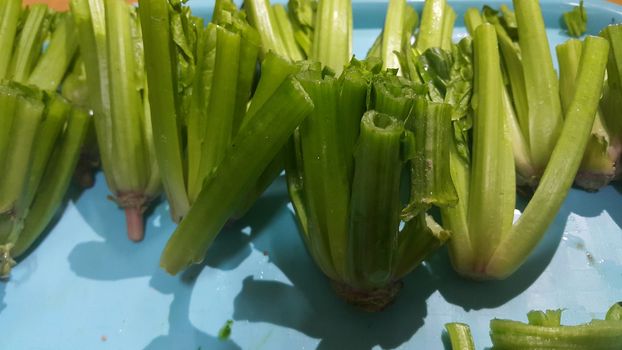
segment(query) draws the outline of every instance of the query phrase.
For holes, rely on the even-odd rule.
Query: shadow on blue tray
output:
[[[571,211],[587,216],[598,215],[603,211],[594,209],[583,200],[584,192],[573,191],[571,200],[565,203],[545,236],[527,261],[515,274],[503,281],[476,282],[460,278],[450,266],[446,248],[441,250],[405,279],[404,287],[394,304],[379,314],[369,314],[353,308],[335,296],[327,280],[310,259],[299,237],[288,232],[272,230],[271,234],[257,238],[253,243],[256,250],[270,252],[270,259],[287,277],[291,285],[275,281],[259,280],[248,276],[244,281],[242,290],[235,299],[234,319],[239,321],[266,322],[294,329],[314,338],[321,339],[318,349],[342,349],[347,348],[370,349],[377,345],[383,348],[397,347],[410,339],[424,323],[427,312],[426,299],[437,290],[449,302],[468,310],[475,309],[495,308],[514,298],[530,286],[543,272],[551,261],[562,238],[567,218]],[[522,200],[519,204],[520,209],[524,208],[526,201]],[[282,310],[297,310],[290,313]],[[278,249],[284,246],[292,249]]]
[[[206,265],[222,270],[232,270],[239,266],[251,253],[251,241],[261,233],[273,214],[287,203],[287,197],[284,191],[284,183],[274,185],[269,191],[280,195],[263,195],[245,218],[227,225],[212,245],[203,264],[193,266],[177,277],[169,276],[159,268],[159,256],[176,225],[170,219],[166,203],[161,202],[156,204],[146,219],[146,239],[139,244],[130,242],[125,235],[125,227],[122,216],[123,212],[111,201],[102,201],[108,194],[105,186],[97,186],[91,190],[82,194],[76,203],[76,207],[95,232],[102,237],[104,241],[90,241],[77,245],[69,255],[69,262],[72,270],[79,276],[97,280],[111,281],[138,277],[151,276],[149,285],[161,293],[174,296],[169,311],[169,334],[157,337],[145,348],[152,350],[160,349],[189,348],[232,350],[241,348],[230,340],[223,341],[200,330],[192,325],[189,319],[190,300],[194,281]],[[246,226],[251,226],[254,234],[250,236],[242,232]],[[116,220],[103,220],[111,217],[121,217]],[[97,180],[103,182],[103,177],[99,174]]]
[[[89,242],[77,245],[69,258],[72,270],[80,276],[101,280],[114,280],[143,276],[152,276],[150,284],[161,293],[174,295],[169,312],[169,334],[154,338],[147,349],[168,349],[180,344],[210,349],[239,349],[238,345],[230,341],[222,341],[195,328],[188,319],[192,284],[205,265],[222,270],[233,270],[250,255],[252,249],[269,254],[269,258],[287,277],[291,284],[248,277],[243,281],[243,288],[235,299],[235,309],[233,317],[236,321],[265,322],[297,330],[313,338],[321,339],[318,349],[341,349],[345,348],[370,349],[377,345],[386,348],[396,347],[408,341],[424,323],[428,311],[426,301],[431,294],[438,290],[446,300],[467,310],[497,307],[519,295],[537,279],[549,264],[562,238],[567,217],[571,211],[583,216],[598,216],[606,209],[619,225],[622,218],[611,206],[617,194],[612,188],[605,189],[605,205],[594,205],[585,192],[572,191],[544,238],[530,258],[514,275],[503,281],[473,282],[459,278],[449,265],[446,249],[442,250],[405,279],[404,287],[394,304],[380,314],[369,314],[355,309],[336,297],[327,280],[310,259],[297,233],[291,215],[289,225],[270,225],[270,235],[263,234],[273,215],[283,208],[287,200],[284,183],[282,178],[273,185],[268,193],[262,197],[245,218],[226,227],[213,244],[204,263],[190,268],[180,277],[182,282],[161,272],[158,266],[159,255],[174,227],[168,216],[166,204],[160,202],[147,221],[147,239],[138,246],[126,239],[123,219],[105,223],[100,218],[122,215],[114,203],[87,198],[91,196],[105,196],[105,193],[85,193],[76,206],[104,242]],[[251,236],[243,232],[246,226],[252,227]]]

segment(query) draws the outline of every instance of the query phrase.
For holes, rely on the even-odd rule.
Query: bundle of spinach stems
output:
[[[181,0],[140,0],[137,8],[119,0],[71,0],[71,11],[59,14],[40,4],[24,8],[19,0],[5,0],[0,5],[0,141],[0,197],[0,275],[7,278],[14,263],[37,240],[60,207],[81,154],[98,153],[112,200],[126,212],[128,237],[137,242],[144,238],[143,214],[162,191],[169,202],[172,219],[179,224],[162,253],[161,266],[172,275],[203,260],[213,240],[228,221],[240,218],[284,169],[302,240],[313,259],[343,299],[368,311],[381,311],[397,296],[405,276],[446,243],[453,266],[460,275],[477,280],[506,278],[520,267],[544,235],[573,183],[593,192],[618,177],[617,166],[622,150],[622,25],[609,25],[596,36],[580,37],[586,30],[587,13],[582,3],[563,16],[569,34],[578,38],[557,46],[559,76],[555,70],[538,0],[513,0],[513,7],[470,9],[463,15],[469,34],[458,42],[452,40],[457,14],[445,0],[426,0],[420,15],[403,0],[389,0],[384,26],[365,58],[352,57],[352,0],[289,0],[287,7],[264,0],[245,0],[240,9],[230,0],[216,0],[211,21],[206,24]],[[613,305],[605,319],[580,326],[561,326],[561,311],[531,312],[528,324],[496,319],[491,322],[491,336],[496,349],[559,347],[622,344],[621,306]],[[454,349],[474,348],[468,325],[446,325]],[[516,191],[532,196],[522,215],[515,220]]]

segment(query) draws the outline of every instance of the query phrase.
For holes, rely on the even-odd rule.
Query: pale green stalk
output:
[[[7,150],[7,154],[1,167],[11,171],[4,171],[0,173],[0,205],[0,215],[12,211],[19,197],[23,190],[27,180],[30,163],[32,156],[31,152],[35,140],[35,136],[39,127],[43,114],[44,106],[40,100],[40,96],[31,96],[27,91],[16,96],[17,101],[15,107],[15,118],[12,124],[10,141]],[[1,93],[16,93],[13,91],[8,91],[6,90]]]
[[[474,102],[475,106],[471,177],[467,219],[469,232],[475,259],[473,268],[476,275],[482,271],[503,236],[511,229],[515,199],[514,159],[513,161],[510,136],[503,113],[502,84],[500,61],[495,29],[491,24],[483,24],[476,28],[474,40],[475,72]]]
[[[352,5],[351,0],[323,0],[319,2],[316,19],[312,50],[309,58],[322,63],[339,75],[343,69],[344,65],[348,63],[352,56]]]
[[[50,222],[60,206],[63,198],[71,182],[73,172],[76,166],[85,135],[88,128],[88,121],[90,117],[85,111],[74,109],[70,114],[67,125],[49,161],[44,174],[45,181],[40,184],[33,202],[29,209],[29,214],[24,222],[24,226],[11,252],[14,256],[19,257],[25,252],[39,236]]]
[[[178,125],[182,118],[174,95],[176,90],[173,61],[175,63],[174,44],[170,35],[169,5],[167,0],[140,0],[138,12],[140,16],[145,50],[145,65],[149,84],[148,95],[151,108],[151,121],[156,155],[164,189],[171,206],[171,213],[173,220],[178,221],[186,214],[190,206],[187,197],[181,143]]]
[[[5,0],[0,3],[0,50],[3,54],[0,57],[0,78],[6,78],[12,55],[14,42],[20,17],[20,14],[22,10],[22,0]]]
[[[267,165],[276,155],[296,128],[306,117],[314,106],[300,84],[294,78],[288,78],[257,113],[253,121],[240,129],[229,150],[228,155],[207,182],[198,198],[167,244],[161,258],[161,267],[171,274],[176,274],[191,264],[201,262],[213,240],[236,209],[238,203],[252,187]],[[271,142],[265,142],[267,136]]]
[[[26,17],[22,27],[19,32],[18,39],[14,49],[8,75],[10,79],[24,84],[34,65],[37,61],[40,55],[44,38],[48,29],[43,25],[48,12],[48,7],[43,4],[35,4],[28,8]]]
[[[513,0],[518,24],[519,40],[523,66],[528,106],[528,130],[525,136],[528,140],[534,168],[541,173],[545,168],[562,129],[563,119],[559,93],[559,86],[557,76],[553,64],[543,18],[538,0]]]
[[[65,75],[68,68],[74,58],[78,48],[78,37],[77,28],[71,14],[65,12],[60,20],[58,25],[52,34],[49,42],[45,51],[41,56],[28,78],[27,83],[38,87],[47,91],[54,91],[57,89]]]
[[[451,350],[475,350],[475,346],[473,340],[469,326],[467,324],[459,323],[447,323],[445,327],[451,342]]]
[[[396,56],[395,52],[401,52],[403,45],[404,45],[402,32],[404,27],[405,19],[405,9],[407,5],[405,0],[389,0],[383,32],[381,46],[382,69],[390,68],[393,69],[400,68],[398,57]]]
[[[490,260],[485,268],[485,275],[496,278],[504,278],[516,270],[528,256],[543,236],[562,204],[569,190],[579,166],[588,140],[601,95],[609,47],[608,42],[602,38],[594,37],[588,37],[585,42],[584,53],[581,58],[577,82],[578,88],[566,115],[563,129],[544,174],[534,195],[523,213],[507,235],[503,237]]]

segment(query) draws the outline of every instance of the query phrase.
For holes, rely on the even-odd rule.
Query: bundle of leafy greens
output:
[[[561,324],[562,310],[530,311],[527,315],[528,323],[499,319],[493,319],[490,323],[490,335],[493,345],[493,349],[518,350],[545,349],[597,349],[601,350],[618,349],[622,343],[622,303],[616,303],[608,311],[604,320],[595,319],[588,323],[580,325],[568,326]],[[448,323],[446,327],[452,346],[452,350],[471,350],[475,349],[468,325],[453,323]]]
[[[502,62],[500,53],[507,51],[505,40],[495,24],[484,23],[476,10],[467,11],[466,22],[473,35],[474,84],[471,104],[473,108],[473,124],[471,133],[464,133],[462,129],[454,130],[456,146],[451,157],[452,178],[459,197],[458,206],[442,209],[443,225],[453,233],[450,245],[450,256],[454,267],[460,274],[477,279],[498,279],[507,277],[521,265],[543,236],[566,196],[581,162],[599,104],[609,49],[608,41],[598,37],[589,37],[585,40],[583,52],[591,53],[581,55],[577,68],[575,89],[571,93],[563,122],[552,117],[555,111],[555,101],[561,105],[558,94],[550,95],[557,85],[557,78],[546,62],[534,63],[544,57],[550,57],[547,41],[540,41],[540,33],[544,36],[544,26],[537,0],[516,1],[523,65],[523,75],[514,79],[523,78],[527,94],[515,91],[511,84],[513,99],[504,84],[502,67],[511,65],[507,60]],[[516,183],[521,176],[521,166],[526,165],[523,169],[536,169],[528,164],[543,164],[544,173],[531,200],[520,218],[513,224]],[[521,96],[531,103],[524,106],[529,112],[527,120],[522,122],[513,109]],[[453,86],[452,79],[444,79],[441,75],[437,80],[448,82],[447,86]],[[542,89],[543,85],[549,86],[536,96],[531,92]],[[551,140],[551,133],[559,129],[559,136]],[[530,143],[525,142],[525,130],[529,131]],[[472,144],[470,151],[466,153],[462,146]],[[520,151],[530,148],[529,158]],[[544,150],[553,147],[551,155],[547,156]],[[520,25],[529,17],[531,22]]]
[[[79,156],[79,152],[89,119],[87,113],[73,107],[56,92],[76,52],[77,37],[70,14],[53,12],[44,5],[33,5],[24,9],[20,0],[7,0],[0,3],[0,49],[3,53],[0,58],[0,158],[0,167],[10,171],[3,171],[0,176],[0,278],[7,278],[15,262],[14,258],[22,256],[45,229],[60,206],[71,180],[71,176]]]
[[[153,105],[152,121],[155,135],[157,158],[174,221],[179,221],[196,201],[205,181],[219,165],[243,123],[255,76],[259,47],[259,37],[255,30],[246,22],[245,13],[241,11],[229,0],[216,0],[212,21],[205,27],[202,19],[192,16],[189,8],[184,6],[178,1],[149,1],[140,1],[139,11],[145,39],[146,63],[149,80],[149,98]]]
[[[281,5],[271,6],[267,1],[251,0],[246,3],[250,21],[258,29],[262,42],[262,53],[275,52],[291,62],[306,57],[310,60],[296,64],[296,77],[315,105],[311,114],[295,132],[287,147],[285,163],[289,192],[297,217],[302,238],[311,256],[329,279],[337,293],[349,302],[369,311],[382,310],[394,299],[401,287],[401,279],[450,237],[425,211],[433,204],[444,205],[457,199],[449,175],[448,142],[451,138],[451,109],[447,104],[425,101],[426,87],[398,76],[399,61],[395,52],[409,45],[417,15],[403,0],[390,0],[385,28],[366,61],[351,60],[352,11],[350,2],[345,0],[321,0],[317,4],[306,2],[289,2],[289,16],[281,15]],[[400,187],[412,187],[410,198],[404,202],[400,195]],[[266,66],[262,65],[262,80]]]
[[[95,128],[103,170],[114,201],[125,210],[128,237],[134,241],[142,240],[144,233],[143,213],[153,199],[159,195],[161,185],[158,167],[156,163],[150,114],[151,110],[147,98],[147,89],[141,28],[135,8],[121,1],[111,0],[72,0],[71,7],[79,35],[81,56],[84,62],[91,108],[94,112]]]
[[[253,192],[258,182],[266,182],[262,177],[293,131],[309,113],[313,105],[299,83],[292,75],[297,69],[285,60],[269,52],[263,55],[261,78],[250,100],[260,46],[258,34],[246,21],[244,12],[237,9],[233,3],[227,0],[217,1],[212,22],[204,27],[201,20],[191,15],[188,8],[176,1],[160,0],[141,0],[139,6],[147,55],[147,71],[149,79],[149,97],[154,107],[152,115],[158,161],[174,218],[183,219],[164,250],[160,265],[170,273],[175,274],[191,264],[201,262],[209,246],[226,222],[247,204],[249,193],[256,198],[262,191]]]
[[[471,31],[482,21],[494,24],[497,33],[502,59],[502,73],[504,77],[504,88],[513,102],[507,104],[506,113],[514,115],[511,127],[513,138],[512,143],[515,159],[518,185],[534,189],[542,175],[562,127],[565,114],[571,100],[575,82],[576,68],[581,52],[576,44],[562,45],[558,48],[558,56],[560,72],[559,80],[554,72],[543,21],[532,22],[532,18],[541,18],[540,10],[537,2],[531,1],[516,2],[516,14],[503,5],[498,12],[485,6],[481,17],[474,8],[469,10],[465,16],[467,25]],[[600,110],[596,116],[586,150],[574,183],[588,191],[595,191],[609,183],[616,175],[616,164],[621,153],[619,143],[617,115]],[[577,21],[586,19],[584,7],[580,6],[575,9]]]

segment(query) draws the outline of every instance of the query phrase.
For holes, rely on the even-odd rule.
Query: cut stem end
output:
[[[144,236],[144,225],[143,212],[142,208],[133,207],[125,208],[126,221],[127,225],[127,234],[129,239],[135,242],[139,242],[143,240]]]
[[[403,282],[400,280],[389,283],[386,287],[369,290],[365,290],[357,289],[338,281],[331,280],[331,284],[336,294],[350,304],[364,311],[371,312],[378,312],[382,311],[392,303],[403,286]]]

